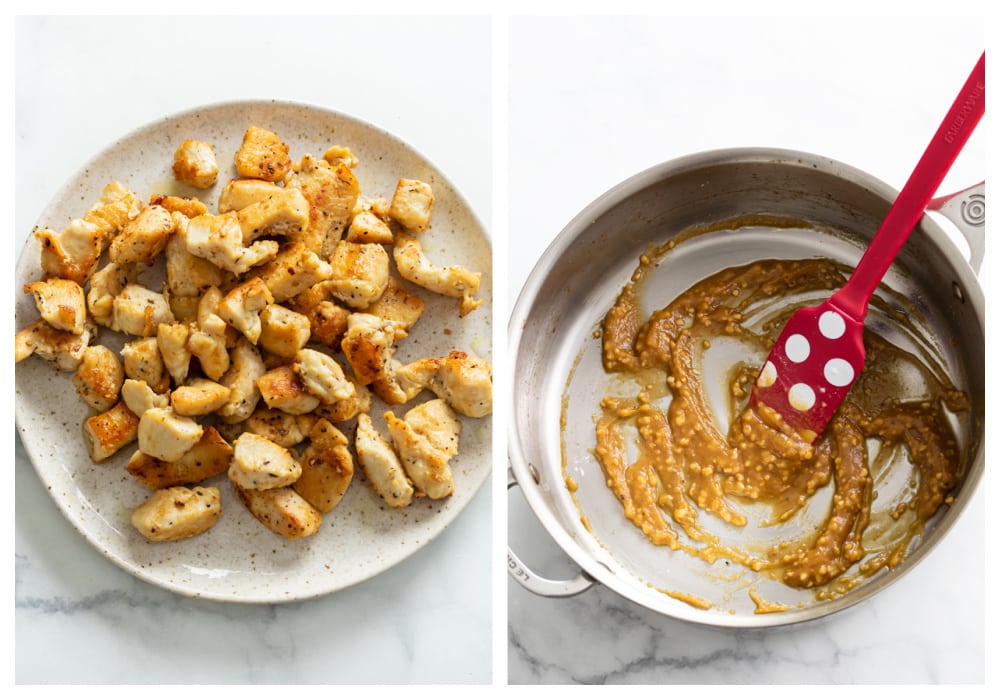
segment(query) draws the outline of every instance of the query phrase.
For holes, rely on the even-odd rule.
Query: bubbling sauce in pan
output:
[[[969,410],[968,396],[955,388],[934,359],[906,351],[866,328],[866,367],[828,427],[813,445],[797,437],[774,412],[746,408],[758,367],[753,358],[764,358],[787,319],[797,308],[822,300],[846,281],[844,268],[831,260],[767,260],[724,270],[699,282],[645,319],[639,299],[645,280],[668,249],[648,251],[602,323],[602,360],[616,387],[639,387],[636,391],[604,397],[597,422],[595,454],[627,518],[652,542],[712,562],[722,557],[795,588],[817,589],[817,597],[832,597],[856,585],[845,575],[849,572],[858,579],[899,563],[961,478],[964,460],[954,429],[954,414]],[[747,512],[767,512],[763,522],[750,523],[761,532],[787,523],[803,510],[815,511],[813,499],[824,499],[818,515],[795,535],[747,540],[730,535],[748,526]],[[881,479],[902,469],[910,470],[890,507],[871,508]],[[725,401],[709,400],[708,385],[722,382]],[[707,363],[708,355],[725,351],[729,361]]]

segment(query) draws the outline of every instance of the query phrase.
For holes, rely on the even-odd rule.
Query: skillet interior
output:
[[[649,543],[624,517],[593,455],[594,415],[608,385],[600,363],[599,342],[593,334],[649,243],[662,244],[689,228],[759,213],[809,221],[810,228],[724,230],[686,240],[658,269],[645,294],[661,306],[695,282],[723,268],[766,258],[830,257],[853,265],[885,214],[894,194],[887,186],[848,166],[805,154],[770,150],[738,150],[697,155],[659,166],[634,177],[598,199],[567,226],[538,263],[516,305],[510,327],[514,371],[510,447],[511,466],[529,504],[556,541],[593,577],[634,601],[675,617],[724,626],[767,626],[814,618],[851,605],[890,583],[918,561],[945,533],[978,481],[983,463],[981,440],[984,411],[984,345],[982,293],[969,266],[934,222],[925,216],[885,280],[890,288],[912,301],[923,318],[927,340],[937,348],[957,386],[969,392],[973,407],[960,429],[966,437],[966,479],[957,491],[955,503],[931,521],[922,545],[903,564],[832,601],[814,602],[812,592],[790,596],[783,586],[781,601],[793,607],[782,613],[755,616],[746,578],[735,577],[723,561],[711,566]],[[663,594],[663,590],[682,592],[717,603],[712,610],[701,610]],[[564,482],[567,473],[578,483],[578,508]],[[559,427],[566,396],[565,442]],[[868,314],[870,325],[885,322],[876,312]],[[756,591],[765,599],[770,596],[767,582]]]

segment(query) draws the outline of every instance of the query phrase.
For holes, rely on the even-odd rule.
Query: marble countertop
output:
[[[658,162],[709,149],[748,146],[780,147],[816,153],[854,165],[899,189],[985,45],[984,29],[966,19],[659,17],[512,18],[510,23],[509,302],[512,306],[534,263],[554,237],[579,211],[613,185]],[[985,482],[945,540],[916,568],[888,589],[858,605],[824,619],[784,628],[735,632],[663,618],[599,585],[573,598],[538,598],[512,579],[507,583],[508,679],[511,684],[560,683],[614,684],[701,683],[983,683],[985,679]],[[516,487],[509,494],[508,537],[517,554],[540,575],[556,579],[574,576],[579,569],[554,543]],[[939,191],[954,191],[983,180],[985,169],[985,119]],[[989,281],[990,254],[981,280]]]
[[[490,90],[491,30],[489,18],[310,17],[97,17],[78,19],[51,16],[16,19],[16,231],[11,252],[16,257],[42,209],[67,177],[104,146],[136,127],[197,105],[247,99],[275,99],[311,103],[358,116],[404,139],[448,174],[487,225],[491,220],[491,94]],[[14,628],[16,682],[97,684],[490,683],[493,677],[492,599],[493,581],[491,490],[487,484],[446,531],[408,559],[369,581],[315,600],[277,605],[243,605],[189,599],[136,580],[98,553],[60,515],[15,436]]]

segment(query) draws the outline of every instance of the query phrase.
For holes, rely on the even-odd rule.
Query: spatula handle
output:
[[[984,113],[985,105],[985,52],[980,58],[905,185],[893,204],[847,284],[830,298],[835,306],[859,321],[864,318],[870,298],[911,232],[918,223],[930,201]]]

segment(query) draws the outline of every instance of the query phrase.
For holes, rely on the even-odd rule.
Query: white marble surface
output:
[[[15,26],[16,229],[7,255],[16,256],[41,210],[69,174],[116,137],[171,112],[228,100],[273,98],[321,105],[357,116],[400,136],[436,163],[466,196],[488,227],[491,220],[491,91],[491,30],[489,18],[386,17],[190,18],[19,18]],[[492,678],[492,508],[488,485],[445,533],[404,562],[365,583],[316,600],[286,605],[240,605],[191,600],[138,581],[105,559],[66,523],[45,491],[15,435],[13,442],[15,484],[14,584],[15,682],[20,683],[490,683]]]
[[[510,22],[509,300],[511,304],[542,250],[573,216],[609,187],[653,164],[702,150],[738,146],[773,146],[816,152],[854,165],[900,188],[984,46],[984,22],[960,18],[908,19],[662,17],[512,18]],[[985,484],[981,484],[958,525],[931,555],[890,589],[833,617],[789,628],[734,632],[674,621],[645,610],[599,585],[576,597],[561,600],[536,597],[513,580],[507,582],[509,683],[983,683],[986,678],[985,531]],[[576,573],[576,568],[546,534],[516,488],[509,494],[508,539],[529,566],[554,579]],[[985,178],[985,119],[941,188],[950,192]],[[988,253],[984,278],[989,298],[992,256]]]

